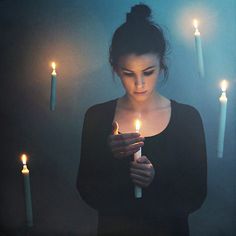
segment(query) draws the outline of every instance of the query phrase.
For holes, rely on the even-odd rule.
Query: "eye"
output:
[[[152,71],[145,71],[144,74],[145,76],[149,76],[153,74],[154,70],[150,70]]]
[[[133,75],[133,73],[129,72],[123,72],[124,75],[130,77],[134,76]]]

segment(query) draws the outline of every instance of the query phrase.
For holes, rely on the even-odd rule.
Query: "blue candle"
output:
[[[50,110],[53,111],[55,110],[56,104],[56,65],[54,61],[52,64],[52,66],[53,70],[51,76],[51,88],[50,103]]]
[[[197,58],[198,66],[199,73],[202,78],[203,78],[205,73],[204,68],[203,53],[202,48],[201,37],[200,33],[198,29],[198,21],[196,20],[195,19],[193,23],[195,30],[195,34],[194,32],[195,40],[195,46]]]
[[[32,227],[33,225],[33,221],[32,204],[31,195],[30,182],[29,169],[27,167],[27,163],[26,165],[27,159],[27,157],[24,153],[21,157],[22,163],[23,163],[23,167],[22,172],[24,180],[24,185],[25,199],[26,217],[26,224],[28,227]]]
[[[219,99],[220,103],[220,109],[219,126],[218,141],[217,152],[217,156],[218,158],[222,158],[223,157],[224,145],[225,130],[226,122],[227,104],[227,95],[226,97],[227,81],[225,80],[223,80],[221,84],[222,93]]]

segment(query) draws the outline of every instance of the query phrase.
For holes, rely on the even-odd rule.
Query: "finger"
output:
[[[150,182],[150,178],[138,175],[131,173],[133,174],[130,174],[132,180],[135,181],[139,181],[143,183],[147,183]]]
[[[118,140],[131,139],[135,138],[140,137],[140,133],[135,132],[133,133],[125,133],[119,134],[114,137],[114,139]],[[142,139],[144,140],[143,136]]]
[[[147,164],[151,164],[150,160],[145,156],[144,155],[142,156],[141,157],[136,159],[137,164],[138,163]]]
[[[151,171],[147,170],[142,170],[138,169],[130,168],[130,173],[133,174],[140,176],[147,177],[147,178],[151,178],[152,176],[152,175]]]
[[[111,145],[111,149],[113,153],[122,152],[137,152],[144,144],[143,142],[139,142],[131,145],[123,146],[116,147],[112,146]]]
[[[150,163],[148,164],[138,163],[134,161],[130,163],[130,167],[134,169],[146,170],[150,170],[153,169],[153,165]]]
[[[143,137],[127,138],[126,138],[124,134],[121,134],[117,135],[109,135],[108,140],[107,140],[111,148],[112,147],[117,147],[122,146],[129,145],[139,142],[144,141],[144,138]]]
[[[111,149],[114,150],[119,149],[117,150],[129,148],[141,147],[145,144],[144,143],[143,141],[139,139],[134,139],[136,140],[125,140],[121,142],[120,141],[116,142],[118,141],[111,141],[110,144]]]
[[[142,187],[142,188],[145,187],[149,186],[151,182],[150,180],[141,179],[134,177],[131,176],[131,179],[133,183],[137,186]]]
[[[118,135],[119,132],[117,131],[119,131],[119,127],[118,122],[114,121],[112,124],[112,134],[114,135]]]
[[[140,149],[140,147],[136,147],[138,148],[127,149],[125,152],[124,149],[121,149],[120,151],[116,151],[114,152],[113,150],[113,156],[117,158],[127,157],[128,156],[132,155]]]

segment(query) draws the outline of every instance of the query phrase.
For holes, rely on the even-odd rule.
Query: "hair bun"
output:
[[[143,4],[136,4],[138,5],[134,5],[131,9],[131,12],[127,14],[127,18],[126,21],[129,22],[144,22],[148,22],[150,17],[151,17],[151,10],[147,5]]]

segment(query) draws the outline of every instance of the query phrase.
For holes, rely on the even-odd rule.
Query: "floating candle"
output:
[[[50,103],[50,110],[53,111],[55,110],[56,104],[56,64],[54,61],[52,64],[52,68],[53,70],[51,74],[51,88]]]
[[[221,87],[222,93],[219,99],[220,103],[220,110],[219,125],[218,142],[217,150],[217,154],[218,158],[222,158],[223,157],[224,143],[225,132],[226,122],[227,104],[227,100],[228,100],[226,95],[226,91],[228,86],[228,82],[225,80],[224,79],[221,83]]]
[[[27,158],[26,154],[22,154],[21,159],[21,160],[23,164],[23,168],[21,172],[22,172],[24,180],[24,184],[25,198],[26,216],[26,224],[28,227],[32,227],[33,225],[33,221],[32,204],[31,195],[30,182],[29,169],[27,167]]]
[[[204,77],[205,72],[204,71],[204,66],[203,55],[202,48],[201,37],[200,32],[198,28],[198,22],[195,18],[193,21],[193,25],[195,29],[194,38],[195,36],[195,46],[197,57],[198,67],[200,76],[203,77]]]

